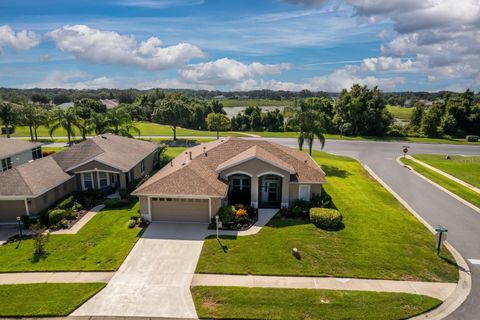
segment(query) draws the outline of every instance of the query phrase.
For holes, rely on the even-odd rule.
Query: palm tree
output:
[[[79,118],[75,111],[71,108],[65,110],[59,109],[54,110],[52,115],[51,120],[54,124],[49,128],[49,133],[52,138],[54,132],[61,128],[62,128],[66,131],[68,138],[68,144],[71,145],[71,138],[75,136],[75,127],[78,126]]]
[[[103,133],[107,132],[109,124],[109,120],[105,113],[100,113],[92,112],[90,116],[90,122],[89,131],[93,131],[97,135],[103,134]]]
[[[38,108],[35,118],[33,120],[33,128],[35,139],[35,141],[38,141],[38,135],[37,131],[39,127],[43,125],[44,126],[49,127],[49,115],[47,111],[43,108]]]
[[[310,154],[311,156],[312,152],[313,143],[316,137],[317,137],[320,143],[321,143],[321,147],[323,150],[325,143],[325,138],[323,134],[324,128],[318,121],[314,121],[314,124],[310,127],[301,132],[298,138],[299,145],[303,146],[303,145],[305,141],[308,145],[309,149],[309,156]],[[301,147],[300,150],[302,149]]]
[[[10,138],[10,129],[14,127],[13,126],[17,124],[19,117],[18,118],[19,112],[17,105],[15,105],[6,101],[4,101],[0,100],[0,118],[2,122],[6,129],[6,132],[7,138]]]
[[[107,116],[109,127],[106,131],[118,135],[127,136],[131,137],[130,130],[140,135],[140,130],[136,127],[134,125],[131,117],[125,109],[121,108],[115,108],[107,111]]]
[[[27,126],[29,127],[29,130],[31,141],[34,141],[34,133],[33,129],[35,124],[37,121],[37,115],[40,111],[39,108],[28,102],[23,105],[21,115],[22,122]]]

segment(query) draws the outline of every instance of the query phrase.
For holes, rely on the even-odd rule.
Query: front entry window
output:
[[[281,203],[281,198],[282,178],[278,176],[274,175],[267,175],[260,177],[259,182],[260,183],[259,187],[259,191],[260,207],[269,208],[275,208],[280,207]]]
[[[83,174],[82,172],[83,182],[83,190],[93,189],[93,181],[92,172],[84,172]]]
[[[100,188],[104,188],[108,186],[108,180],[107,173],[105,172],[98,172],[99,178],[99,184]]]
[[[229,194],[228,198],[229,204],[235,205],[237,204],[250,205],[251,201],[251,178],[245,175],[234,175],[229,178],[230,183],[229,186]]]

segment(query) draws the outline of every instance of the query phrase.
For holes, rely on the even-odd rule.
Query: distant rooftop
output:
[[[32,149],[38,147],[42,145],[41,143],[27,141],[25,140],[16,139],[0,137],[0,159],[10,157],[15,155]]]

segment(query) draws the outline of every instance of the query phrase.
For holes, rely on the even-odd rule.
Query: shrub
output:
[[[27,215],[23,215],[22,217],[21,215],[21,220],[25,229],[29,229],[32,224],[36,223],[36,220]]]
[[[61,209],[53,209],[48,212],[48,218],[51,226],[52,225],[56,225],[60,223],[63,219],[65,219],[67,212],[67,210]]]
[[[106,208],[118,208],[127,206],[132,203],[131,202],[129,199],[106,199],[104,203]]]
[[[77,218],[77,211],[71,208],[67,209],[66,210],[65,215],[65,219],[69,220],[73,220]]]
[[[315,194],[317,193],[312,194],[311,202],[311,206],[313,207],[330,208],[334,208],[331,196],[324,190],[323,190],[321,194]]]
[[[130,219],[128,223],[128,228],[134,228],[136,226],[137,222],[137,220],[131,219]]]
[[[226,223],[231,222],[234,220],[236,211],[235,206],[231,205],[229,206],[224,206],[220,207],[217,213],[218,217],[219,215],[219,219],[222,223]]]
[[[328,229],[332,229],[340,225],[343,217],[339,211],[334,209],[322,208],[315,208],[310,208],[310,221],[316,225],[320,227]]]
[[[73,204],[75,200],[75,197],[72,195],[69,196],[60,202],[57,206],[60,209],[68,209],[73,207]]]

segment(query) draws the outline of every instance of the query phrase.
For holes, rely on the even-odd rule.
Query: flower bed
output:
[[[247,230],[254,224],[258,221],[258,209],[248,206],[239,204],[235,205],[223,206],[218,210],[217,214],[220,223],[219,228],[221,230],[231,230],[238,231]],[[213,217],[208,229],[216,229],[216,223],[215,217]]]

